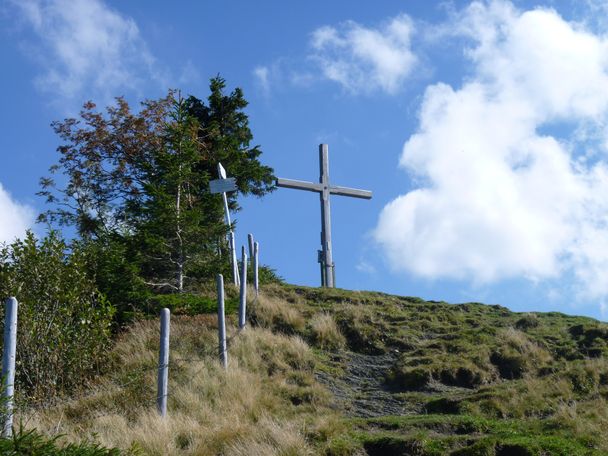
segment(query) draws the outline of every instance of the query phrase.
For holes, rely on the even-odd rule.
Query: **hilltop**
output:
[[[61,441],[81,442],[84,437],[129,454],[324,455],[607,455],[608,395],[608,325],[592,319],[555,313],[514,313],[503,307],[471,303],[457,305],[378,293],[274,285],[265,287],[258,301],[250,301],[251,316],[248,328],[231,340],[228,372],[224,372],[216,359],[216,319],[214,315],[178,315],[186,311],[174,308],[171,339],[169,417],[158,419],[154,406],[158,337],[158,320],[140,321],[120,335],[112,354],[112,368],[83,395],[46,408],[25,410],[20,416],[27,426],[51,435],[65,434]],[[230,333],[235,334],[233,315]]]

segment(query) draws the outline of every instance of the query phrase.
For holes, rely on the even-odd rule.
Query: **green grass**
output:
[[[156,419],[151,405],[141,405],[153,395],[158,331],[156,322],[140,323],[121,336],[112,355],[117,373],[103,378],[96,393],[45,412],[33,420],[47,432],[58,427],[72,443],[85,436],[100,435],[102,444],[129,450],[133,445],[151,454],[231,454],[270,455],[277,454],[374,455],[485,455],[494,456],[595,455],[608,454],[608,325],[595,320],[556,313],[514,313],[503,307],[471,303],[457,305],[378,293],[275,285],[265,287],[258,303],[250,302],[251,328],[231,349],[232,368],[227,377],[215,360],[216,333],[214,315],[175,318],[172,327],[172,357],[185,359],[202,356],[202,362],[176,364],[169,377],[179,392],[169,401],[172,418],[166,425]],[[211,297],[191,296],[183,298],[162,298],[158,305],[169,305],[180,314],[216,313]],[[100,412],[112,413],[118,425],[94,418]],[[164,451],[162,435],[176,435]],[[404,410],[400,417],[386,411],[398,406]],[[141,369],[152,369],[151,374],[139,379]],[[213,418],[221,411],[223,419],[216,424]],[[231,388],[229,393],[221,393],[224,384]],[[377,416],[362,413],[374,409]]]
[[[353,429],[350,437],[365,448],[375,448],[380,452],[380,447],[391,448],[395,451],[418,447],[419,454],[432,455],[454,454],[459,455],[491,454],[508,446],[513,452],[517,449],[523,454],[538,455],[548,451],[552,455],[574,456],[581,455],[604,454],[597,450],[590,449],[587,442],[572,440],[568,435],[557,430],[541,420],[530,422],[523,422],[519,420],[495,420],[467,415],[457,416],[435,415],[406,417],[384,417],[364,420],[360,419],[351,421]]]
[[[369,454],[472,455],[542,455],[591,455],[608,453],[608,440],[601,431],[608,426],[608,363],[607,359],[608,325],[589,318],[570,316],[559,313],[514,313],[503,307],[471,303],[456,305],[439,302],[427,302],[417,298],[392,296],[380,293],[284,286],[269,291],[273,296],[295,304],[307,321],[320,312],[333,316],[344,336],[349,350],[379,356],[391,354],[395,361],[384,374],[386,387],[394,398],[408,405],[417,414],[410,416],[347,420],[350,431],[331,439],[329,454],[349,454],[363,447]],[[335,361],[326,351],[318,350],[318,369],[334,375],[348,377],[347,366]],[[309,338],[308,329],[294,332]],[[360,392],[353,391],[353,400],[359,399]]]

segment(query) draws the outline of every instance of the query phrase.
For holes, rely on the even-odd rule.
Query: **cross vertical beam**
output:
[[[319,193],[321,210],[321,240],[322,248],[319,252],[318,260],[321,268],[321,286],[328,287],[335,287],[335,266],[333,261],[331,227],[330,195],[336,195],[367,199],[371,199],[372,195],[371,191],[350,188],[330,185],[329,175],[328,144],[321,144],[319,147],[319,160],[320,174],[319,183],[280,178],[277,178],[276,183],[278,187],[288,188]]]
[[[321,236],[322,250],[322,264],[323,272],[322,283],[327,287],[331,288],[335,287],[334,265],[332,251],[331,226],[330,196],[329,179],[328,145],[322,143],[319,147],[319,153],[320,175],[319,181],[322,186],[320,195],[322,226]]]

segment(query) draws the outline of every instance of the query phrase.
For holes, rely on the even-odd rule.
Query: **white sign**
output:
[[[236,179],[234,178],[228,178],[224,179],[219,179],[210,181],[209,184],[210,192],[213,194],[218,193],[222,193],[231,192],[237,190]]]

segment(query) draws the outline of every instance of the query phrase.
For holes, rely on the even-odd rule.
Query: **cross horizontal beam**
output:
[[[280,178],[277,178],[276,185],[279,187],[303,190],[313,192],[322,193],[324,189],[324,185],[320,183]],[[330,194],[333,194],[341,196],[346,196],[364,199],[372,199],[372,191],[370,191],[338,186],[334,186],[330,185],[328,188]]]
[[[279,187],[289,188],[321,193],[323,190],[323,185],[319,183],[281,178],[276,178],[276,185]]]
[[[329,186],[330,195],[331,194],[342,196],[346,196],[364,199],[372,199],[372,192],[370,191],[364,190],[345,187],[335,186]]]

